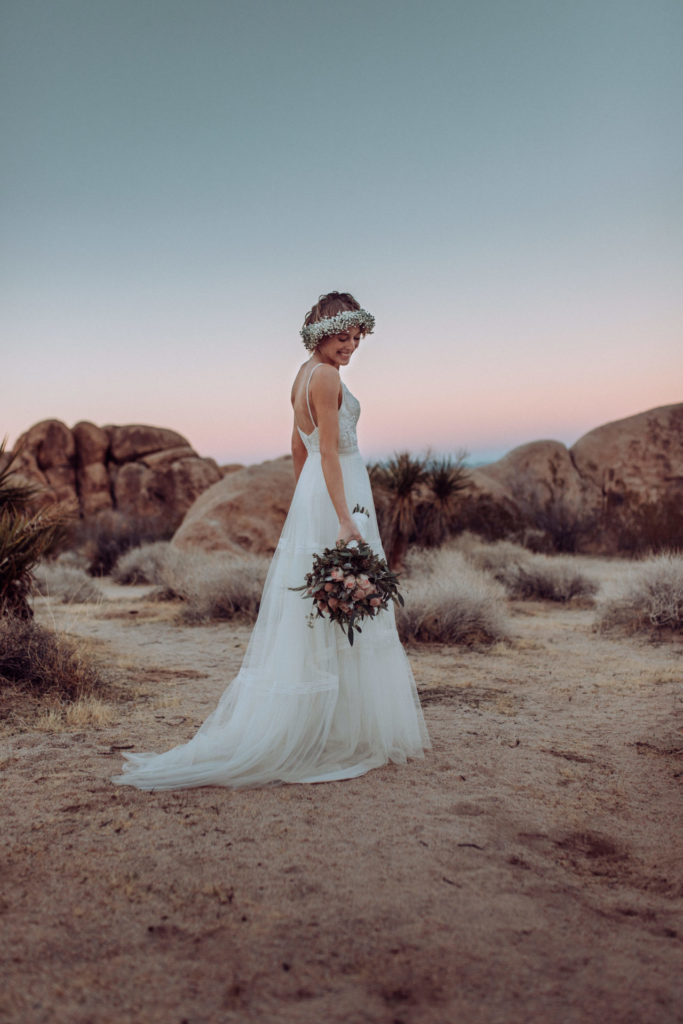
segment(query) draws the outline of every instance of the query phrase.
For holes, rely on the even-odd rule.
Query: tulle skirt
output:
[[[339,524],[324,481],[319,453],[312,452],[306,460],[265,583],[259,612],[239,674],[228,686],[215,709],[190,741],[160,754],[147,753],[125,754],[126,762],[113,782],[150,790],[175,789],[212,785],[251,787],[280,783],[309,783],[353,778],[389,761],[403,763],[409,758],[421,757],[429,742],[412,673],[396,631],[393,607],[367,622],[351,647],[340,627],[322,618],[308,624],[309,602],[290,588],[300,586],[311,567],[313,554],[334,544]],[[346,496],[352,509],[357,503],[370,511],[365,538],[376,552],[382,553],[368,474],[359,451],[340,455]]]

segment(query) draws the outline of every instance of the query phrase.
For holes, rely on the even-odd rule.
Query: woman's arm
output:
[[[307,450],[302,440],[298,430],[295,417],[294,422],[291,443],[291,447],[295,480],[297,483],[307,457]]]
[[[362,537],[352,519],[346,497],[338,451],[339,431],[338,406],[339,388],[339,373],[334,367],[323,365],[312,378],[310,388],[310,395],[319,430],[321,461],[323,472],[329,495],[339,520],[339,530],[336,541],[362,540]]]

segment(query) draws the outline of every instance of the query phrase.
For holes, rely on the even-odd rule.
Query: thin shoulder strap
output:
[[[306,398],[309,415],[314,427],[317,427],[311,409],[309,397],[309,388],[311,379],[313,374],[318,367],[322,365],[322,363],[316,363],[316,364],[311,371],[308,377],[306,387]]]

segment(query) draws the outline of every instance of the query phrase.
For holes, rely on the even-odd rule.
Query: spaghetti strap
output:
[[[317,425],[315,422],[311,409],[309,397],[309,388],[311,379],[313,374],[318,367],[322,365],[322,363],[316,363],[316,364],[311,371],[308,377],[306,387],[306,396],[307,406],[310,418],[313,425],[314,429],[317,429]]]

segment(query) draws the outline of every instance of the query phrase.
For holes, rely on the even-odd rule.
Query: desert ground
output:
[[[118,682],[109,697],[73,721],[49,713],[24,720],[16,708],[2,720],[2,975],[0,1019],[8,1024],[242,1024],[536,1024],[666,1024],[683,1019],[680,809],[683,744],[680,711],[683,647],[680,642],[596,633],[594,608],[512,601],[510,639],[486,650],[414,645],[409,652],[434,747],[422,761],[382,768],[354,781],[235,791],[218,788],[152,793],[111,785],[125,750],[162,750],[190,738],[239,666],[250,631],[244,624],[177,625],[173,605],[149,601],[149,587],[121,587],[105,582],[99,603],[68,606],[36,599],[36,618],[80,638]],[[592,565],[605,579],[620,571],[620,564],[603,560]]]

